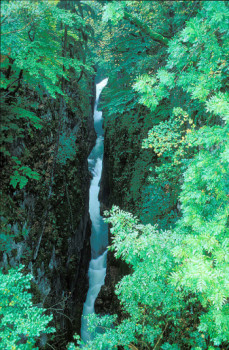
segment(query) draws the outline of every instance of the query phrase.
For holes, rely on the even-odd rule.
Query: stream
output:
[[[81,339],[85,342],[93,338],[93,334],[90,333],[88,329],[87,320],[84,316],[94,313],[94,303],[104,282],[106,274],[107,247],[108,243],[108,231],[107,224],[104,223],[103,218],[100,214],[100,203],[98,198],[102,168],[102,164],[104,148],[104,143],[102,123],[102,112],[97,110],[100,95],[104,87],[106,86],[108,79],[105,79],[96,85],[96,99],[94,109],[94,125],[97,136],[96,143],[88,158],[89,169],[93,176],[90,186],[89,199],[89,211],[92,224],[92,231],[90,240],[91,246],[91,259],[88,272],[89,280],[89,287],[86,300],[84,304],[81,322]]]

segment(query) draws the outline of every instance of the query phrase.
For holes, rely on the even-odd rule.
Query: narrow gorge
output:
[[[1,181],[0,234],[0,350],[229,350],[229,176],[229,97],[228,93],[229,69],[229,6],[227,1],[63,0],[2,0],[1,5],[1,52],[0,59],[1,125],[0,148]]]

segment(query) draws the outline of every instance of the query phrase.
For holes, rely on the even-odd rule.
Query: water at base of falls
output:
[[[89,277],[89,288],[86,300],[84,304],[81,322],[81,339],[85,342],[93,338],[93,334],[90,333],[88,329],[87,320],[84,316],[94,313],[94,303],[104,282],[106,274],[106,263],[108,239],[108,233],[107,224],[105,224],[101,215],[100,214],[100,205],[98,197],[99,191],[99,186],[102,170],[103,146],[102,112],[97,110],[99,99],[102,89],[106,86],[108,79],[104,79],[103,81],[96,85],[96,98],[94,110],[94,124],[97,135],[96,144],[88,158],[89,168],[93,176],[90,187],[89,198],[89,211],[92,223],[92,232],[90,241],[91,243],[91,250],[92,258],[89,265],[88,275]]]

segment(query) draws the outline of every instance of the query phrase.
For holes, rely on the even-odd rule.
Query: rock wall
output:
[[[74,333],[80,334],[82,308],[85,300],[88,287],[88,280],[87,273],[91,252],[90,245],[91,223],[88,210],[89,198],[90,174],[88,170],[87,158],[94,145],[96,138],[94,127],[93,114],[95,95],[95,84],[94,77],[87,77],[79,84],[72,84],[67,87],[68,102],[61,98],[57,101],[44,98],[40,104],[37,113],[43,120],[43,128],[35,134],[32,140],[28,138],[21,143],[20,139],[14,147],[14,152],[20,153],[22,149],[29,148],[30,153],[26,162],[41,174],[41,179],[28,185],[22,190],[11,191],[10,195],[12,200],[14,216],[8,224],[8,230],[16,235],[2,255],[0,264],[4,269],[21,264],[25,265],[27,271],[32,273],[34,277],[32,287],[33,301],[47,308],[54,316],[54,325],[57,331],[54,340],[48,340],[54,349],[64,349]],[[46,344],[46,339],[42,339],[40,346]],[[27,99],[35,100],[31,93]]]
[[[114,292],[115,290],[115,286],[120,280],[123,276],[129,272],[128,266],[124,262],[119,259],[115,259],[113,252],[108,251],[107,258],[107,268],[105,280],[105,284],[103,285],[95,302],[95,312],[102,315],[111,314],[118,314],[119,318],[122,317],[120,304],[118,299]],[[112,205],[118,203],[114,203],[114,198],[115,194],[113,190],[112,174],[113,168],[111,159],[112,155],[110,151],[110,145],[107,133],[105,132],[104,142],[104,146],[103,167],[100,185],[100,190],[99,195],[101,216],[105,210],[111,209]],[[108,237],[109,245],[111,245],[111,235],[109,227],[108,229]]]

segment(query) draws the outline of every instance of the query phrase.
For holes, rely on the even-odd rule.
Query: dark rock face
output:
[[[94,128],[93,114],[95,95],[95,85],[93,77],[84,82],[84,87],[74,86],[69,87],[68,96],[72,97],[68,105],[63,101],[50,102],[45,105],[45,101],[41,108],[45,125],[41,131],[34,138],[34,143],[29,145],[32,156],[33,168],[42,174],[40,182],[26,186],[26,190],[17,190],[12,195],[15,205],[19,207],[22,226],[29,232],[26,236],[19,236],[11,242],[11,247],[3,255],[0,261],[0,266],[6,268],[23,264],[34,277],[32,288],[33,300],[51,311],[54,317],[53,325],[57,330],[54,341],[48,340],[54,349],[64,349],[75,333],[80,334],[82,311],[88,288],[88,278],[87,274],[91,253],[90,243],[91,227],[89,212],[89,196],[90,176],[87,159],[95,143],[96,135]],[[57,111],[61,112],[61,130],[56,138],[58,124]],[[69,151],[70,146],[76,151],[69,158],[65,150]],[[11,226],[12,232],[20,231],[16,223]],[[58,152],[55,158],[55,148],[58,141]],[[45,344],[46,340],[42,338],[42,343]],[[51,117],[53,113],[56,118]]]
[[[117,314],[120,310],[120,305],[118,300],[117,297],[114,292],[116,283],[120,280],[120,275],[119,268],[117,267],[112,266],[108,260],[107,265],[107,273],[105,281],[105,284],[102,286],[98,296],[95,302],[95,312],[102,315],[111,314]],[[108,255],[111,254],[110,252]]]
[[[121,309],[119,301],[115,293],[115,285],[119,282],[121,278],[126,272],[127,266],[120,260],[115,259],[113,252],[108,251],[107,258],[107,270],[105,280],[105,284],[103,285],[95,302],[95,312],[102,315],[109,314],[118,314],[119,318],[121,315]],[[111,190],[112,185],[111,178],[111,174],[112,170],[110,164],[109,140],[107,140],[107,136],[105,132],[104,143],[104,147],[103,166],[101,179],[99,196],[100,204],[101,216],[105,210],[110,210],[112,205]],[[110,228],[108,231],[108,244],[111,245],[111,239]]]
[[[107,258],[107,270],[105,280],[105,284],[103,285],[95,302],[95,312],[102,315],[111,314],[117,314],[121,320],[122,314],[121,308],[120,303],[115,293],[115,288],[116,284],[120,281],[122,277],[130,272],[128,266],[121,260],[115,258],[113,252],[108,251]],[[108,231],[109,237],[109,245],[111,245],[111,236],[110,231]]]
[[[102,315],[109,314],[117,314],[119,319],[123,318],[121,310],[120,303],[115,293],[115,285],[120,281],[122,277],[130,272],[130,270],[126,263],[119,259],[115,259],[113,252],[108,251],[107,258],[107,270],[106,274],[105,283],[102,287],[98,296],[95,302],[95,312]],[[110,210],[113,204],[117,205],[122,206],[122,200],[119,193],[116,193],[113,178],[114,170],[113,151],[112,153],[113,148],[111,140],[109,140],[109,136],[107,131],[105,129],[104,142],[104,147],[103,166],[100,187],[99,197],[100,203],[101,216],[105,210]],[[111,245],[111,234],[109,228],[108,233],[108,244]]]
[[[100,203],[100,206],[101,216],[105,210],[109,210],[111,206],[110,201],[110,186],[109,175],[110,171],[109,166],[109,150],[107,149],[106,136],[105,134],[104,141],[104,149],[103,162],[102,173],[100,183],[99,199]]]

